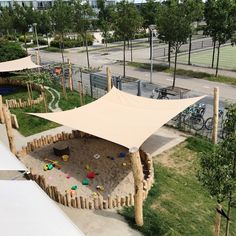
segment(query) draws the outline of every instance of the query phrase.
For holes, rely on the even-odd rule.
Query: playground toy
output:
[[[120,152],[118,156],[120,158],[125,158],[126,157],[126,153],[122,152]]]
[[[93,157],[95,158],[93,159],[99,159],[100,157],[100,155],[99,154],[95,154]]]
[[[89,185],[89,179],[86,178],[82,180],[82,184],[85,185]]]
[[[52,167],[58,167],[56,168],[61,169],[62,166],[57,162],[59,161],[55,161],[50,159],[45,158],[44,161],[47,162],[48,162],[54,166]]]
[[[46,164],[45,166],[44,164],[43,170],[45,171],[53,169],[53,165],[51,164]]]
[[[104,191],[104,187],[100,185],[97,185],[96,188],[97,190]]]
[[[69,155],[62,155],[62,158],[64,162],[67,162],[69,159]]]
[[[75,185],[71,187],[71,190],[77,190],[78,187]]]
[[[94,179],[96,176],[97,175],[93,172],[89,172],[87,175],[87,178],[92,179]]]

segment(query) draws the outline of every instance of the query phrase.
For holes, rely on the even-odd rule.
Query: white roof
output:
[[[46,194],[34,181],[22,181],[18,180],[12,181],[4,180],[0,180],[0,234],[6,236],[75,236],[84,235],[72,222]]]
[[[193,104],[205,96],[185,99],[167,100],[158,100],[135,96],[121,91],[113,87],[111,91],[101,98],[87,105],[74,109],[66,111],[50,113],[30,113],[33,115],[56,122],[74,129],[82,131],[93,135],[113,142],[129,148],[135,147],[139,148],[145,140],[167,122],[189,106]]]
[[[17,158],[5,145],[0,142],[0,171],[3,170],[10,170],[23,171],[27,171],[27,169]]]
[[[14,60],[3,62],[0,63],[0,72],[8,72],[19,71],[27,69],[32,69],[41,67],[40,65],[36,65],[31,59],[31,56],[28,56],[26,57]]]

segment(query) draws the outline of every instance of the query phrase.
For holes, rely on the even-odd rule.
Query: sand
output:
[[[79,138],[66,141],[61,141],[37,150],[22,158],[23,163],[29,168],[32,168],[35,173],[42,175],[45,177],[47,183],[51,185],[56,186],[61,193],[65,193],[65,191],[70,190],[72,186],[76,185],[78,188],[76,191],[78,196],[92,197],[93,192],[98,192],[106,199],[108,194],[112,196],[124,196],[134,192],[134,180],[130,161],[128,157],[122,158],[118,157],[120,152],[129,152],[126,148],[108,141],[102,139],[92,138]],[[53,147],[60,149],[67,147],[68,145],[70,149],[70,157],[68,162],[64,162],[61,157],[54,156]],[[44,160],[46,158],[58,161],[62,166],[61,170],[54,168],[51,170],[44,171],[43,168],[46,163]],[[87,177],[88,172],[92,172],[91,171],[96,173],[96,177],[92,180],[90,182],[88,186],[82,185],[82,180]],[[96,186],[104,186],[104,191],[97,191]],[[95,154],[99,154],[100,158],[95,160],[94,156]],[[107,156],[113,157],[115,159],[108,158]],[[127,164],[124,167],[123,163]],[[89,170],[85,168],[88,166]]]

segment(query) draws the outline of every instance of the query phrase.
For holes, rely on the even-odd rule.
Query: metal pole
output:
[[[39,49],[39,45],[37,31],[37,27],[36,29],[37,25],[35,22],[33,25],[35,28],[35,34],[36,38],[37,48],[38,54],[37,52],[38,62],[38,66],[40,64],[40,60]]]
[[[150,79],[150,84],[152,84],[152,80],[153,66],[153,30],[151,30],[151,42],[152,40],[151,47],[151,53],[152,51],[151,56],[151,64]]]

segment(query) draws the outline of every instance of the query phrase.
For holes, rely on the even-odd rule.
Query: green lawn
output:
[[[235,70],[236,68],[236,56],[235,58],[236,52],[236,47],[229,46],[225,46],[220,49],[220,55],[219,68],[226,69],[231,69]],[[209,50],[202,51],[200,52],[192,53],[191,58],[191,63],[193,64],[207,66],[211,67],[212,59],[213,49],[209,49]],[[187,63],[188,61],[188,54],[185,55],[179,56],[178,57],[178,61],[181,62]],[[217,50],[216,49],[215,56],[215,66],[216,64]]]
[[[43,103],[39,103],[41,104],[34,105],[32,108],[30,107],[18,109],[11,109],[11,113],[16,114],[19,125],[19,131],[22,135],[27,136],[28,136],[54,128],[59,126],[59,125],[53,122],[48,121],[44,119],[29,115],[25,114],[28,113],[40,113],[45,112],[45,108]],[[79,107],[80,105],[80,101],[78,92],[75,91],[71,92],[68,88],[67,91],[67,99],[63,96],[62,89],[58,86],[56,85],[53,87],[59,91],[61,95],[61,99],[59,103],[59,107],[63,110],[74,109],[72,108]],[[86,104],[91,102],[94,100],[90,97],[85,95],[85,102]],[[23,97],[27,96],[27,89],[26,91],[22,91],[18,94],[19,96],[17,97]],[[47,92],[46,95],[47,101],[48,103],[51,99],[51,95]],[[14,95],[12,94],[13,97],[15,97],[15,93]]]
[[[208,142],[198,138],[189,138],[187,142],[183,143],[172,149],[154,158],[155,176],[155,183],[150,192],[144,204],[144,227],[138,227],[134,225],[134,218],[133,207],[124,208],[121,212],[131,226],[141,231],[144,235],[153,236],[171,235],[188,236],[212,236],[214,227],[215,217],[215,209],[216,203],[215,199],[210,196],[208,192],[200,183],[197,178],[197,169],[198,157],[197,153],[201,151],[207,151],[211,150]],[[231,235],[236,235],[236,220],[235,218],[236,212],[233,208],[232,217],[232,222],[230,226]],[[224,235],[225,221],[226,220],[222,219],[222,235]]]

